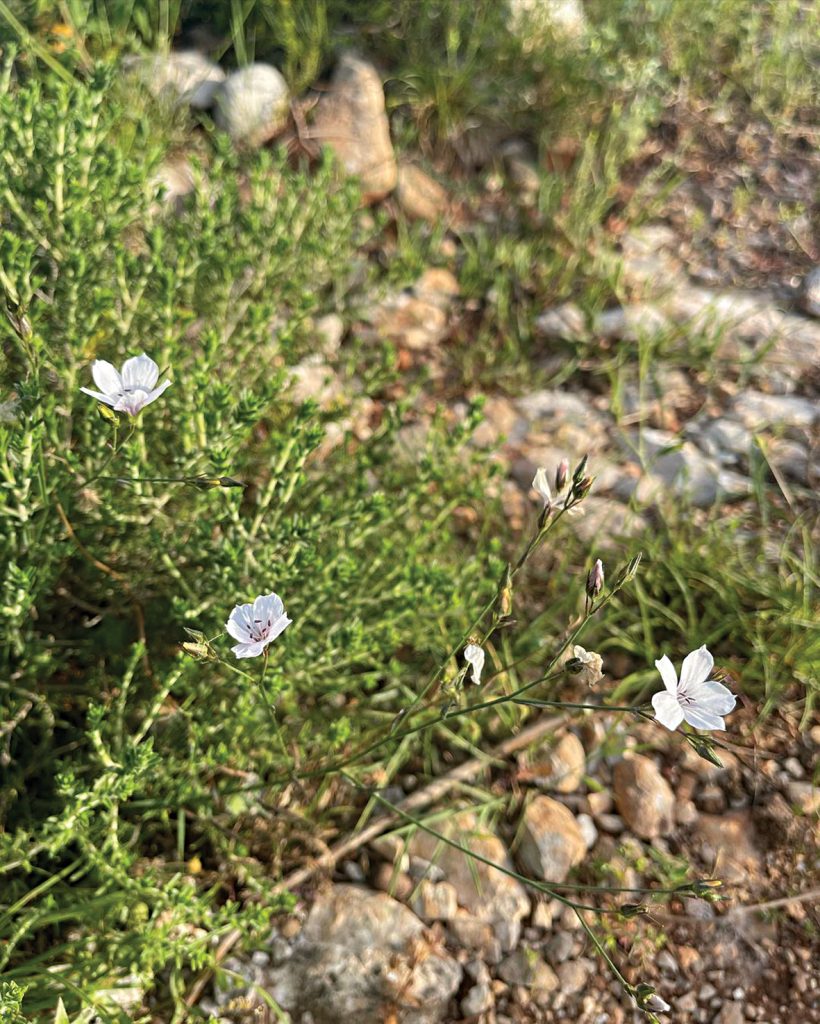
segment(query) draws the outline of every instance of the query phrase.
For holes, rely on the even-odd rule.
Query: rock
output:
[[[694,438],[704,452],[721,463],[731,463],[748,457],[753,445],[753,436],[750,430],[736,420],[726,417],[720,417],[712,420],[701,429],[694,432]]]
[[[536,333],[548,339],[573,341],[583,339],[587,333],[585,317],[580,307],[572,303],[566,303],[552,309],[547,310],[536,318],[534,326]]]
[[[561,793],[572,793],[579,787],[584,777],[586,762],[585,752],[582,743],[574,733],[566,732],[552,749],[538,749],[522,759],[522,772],[537,784]]]
[[[479,954],[486,963],[497,964],[501,959],[501,946],[491,926],[459,908],[455,917],[448,922],[448,929],[452,934],[459,946]]]
[[[172,52],[143,57],[131,56],[124,61],[125,70],[135,70],[150,92],[157,98],[173,100],[180,103],[186,103],[195,108],[206,109],[212,105],[216,92],[227,76],[222,69],[199,52],[192,50]]]
[[[680,241],[673,228],[662,224],[649,224],[628,233],[621,241],[623,269],[625,279],[632,284],[642,286],[652,293],[668,289],[670,285],[686,279],[682,277],[682,265],[675,255],[680,246]]]
[[[810,782],[798,781],[789,781],[786,786],[787,793],[789,801],[804,815],[811,815],[820,811],[820,789]]]
[[[576,820],[584,839],[587,849],[592,849],[596,844],[598,837],[598,832],[593,819],[590,815],[583,813],[577,815]]]
[[[547,796],[538,796],[526,806],[519,830],[516,855],[525,870],[538,879],[551,882],[564,882],[572,867],[581,862],[587,849],[582,833],[573,815],[565,806]]]
[[[622,548],[622,539],[639,536],[647,527],[646,518],[627,506],[608,498],[599,497],[593,493],[586,497],[581,508],[582,513],[571,524],[571,528],[581,541],[601,552]],[[619,481],[614,488],[617,492],[623,474],[619,474]],[[594,487],[600,486],[597,475]],[[631,489],[632,481],[627,478],[627,482]]]
[[[414,888],[414,884],[409,875],[404,872],[396,870],[392,864],[383,863],[378,866],[373,877],[373,883],[375,888],[401,900],[408,899]]]
[[[741,1002],[725,1002],[714,1019],[713,1024],[745,1024],[745,1016],[743,1006]]]
[[[161,163],[152,177],[152,182],[162,188],[161,202],[172,209],[176,213],[180,213],[184,207],[184,199],[195,190],[196,184],[194,169],[188,159],[182,157],[169,159]]]
[[[440,267],[429,267],[422,274],[413,287],[414,293],[418,296],[432,302],[443,309],[448,309],[452,301],[460,292],[459,282],[450,270]]]
[[[215,118],[217,126],[228,133],[237,145],[256,149],[277,135],[285,128],[289,116],[290,98],[286,80],[274,66],[256,62],[236,71],[229,76],[215,95]]]
[[[398,169],[392,145],[381,80],[373,65],[347,52],[340,58],[328,91],[317,104],[313,135],[331,149],[347,173],[359,178],[365,203],[371,203],[383,198],[394,189],[398,180]]]
[[[565,995],[574,995],[581,991],[586,984],[589,973],[587,962],[583,960],[568,960],[558,966],[557,973],[561,992]]]
[[[438,945],[429,944],[421,921],[407,908],[384,893],[373,893],[354,885],[337,885],[316,900],[293,947],[293,955],[270,975],[268,983],[273,998],[296,1019],[309,1014],[315,1024],[336,1024],[349,1019],[361,1024],[382,1024],[388,1018],[403,1024],[435,1024],[445,1019],[449,1002],[461,982],[461,967]]]
[[[801,285],[799,300],[800,308],[813,317],[820,317],[820,267],[816,267],[805,276]]]
[[[603,813],[598,815],[596,819],[598,827],[604,832],[611,835],[619,835],[625,831],[625,821],[620,815],[611,813]]]
[[[401,163],[398,168],[396,191],[396,198],[403,211],[408,217],[434,224],[442,220],[446,216],[448,205],[448,195],[445,189],[436,181],[422,170],[413,164]]]
[[[571,932],[562,930],[557,932],[550,937],[545,947],[545,954],[550,963],[556,966],[561,964],[566,961],[572,956],[575,946],[575,938]]]
[[[547,992],[553,991],[559,986],[558,977],[552,969],[542,958],[536,950],[522,946],[517,949],[500,963],[497,973],[500,978],[511,985],[518,985]]]
[[[815,401],[791,395],[774,395],[745,389],[735,398],[732,412],[749,430],[759,430],[764,427],[774,425],[783,425],[804,428],[810,428],[820,421],[820,405]]]
[[[344,333],[344,322],[338,314],[332,313],[323,316],[316,320],[314,326],[314,331],[320,342],[320,354],[328,358],[332,358],[338,354]]]
[[[494,998],[492,988],[492,980],[485,964],[480,961],[473,961],[466,966],[465,972],[475,982],[461,1002],[460,1007],[463,1014],[468,1017],[477,1016],[492,1008],[494,1004]]]
[[[620,339],[625,341],[636,342],[643,338],[649,338],[669,330],[671,323],[668,317],[654,305],[647,303],[639,303],[627,307],[604,311],[595,319],[593,329],[595,333],[606,339]]]
[[[522,39],[523,48],[528,51],[545,44],[552,38],[558,37],[564,41],[578,40],[584,37],[588,29],[588,23],[580,0],[508,0],[510,16],[510,29]]]
[[[645,840],[670,834],[674,827],[675,797],[669,785],[660,773],[653,761],[642,755],[635,755],[620,761],[615,767],[613,775],[613,788],[615,804],[620,814],[634,833]]]
[[[457,891],[459,905],[480,921],[490,925],[503,950],[511,950],[517,943],[521,929],[521,919],[530,912],[530,903],[523,886],[515,879],[496,870],[453,847],[443,844],[433,836],[419,831],[408,841],[408,852],[435,864]],[[511,864],[504,844],[488,827],[480,825],[472,813],[464,811],[440,825],[439,830],[445,835],[488,860],[510,868]]]
[[[342,397],[344,392],[340,380],[332,369],[326,365],[322,356],[315,355],[307,357],[291,369],[292,377],[292,386],[291,397],[294,402],[300,403],[312,398],[321,409],[326,410]]]
[[[755,842],[756,830],[750,815],[746,810],[715,815],[702,814],[694,828],[692,835],[701,859],[714,876],[731,883],[746,883],[751,885],[762,869],[763,863],[762,856]]]
[[[424,878],[420,883],[412,897],[410,903],[411,909],[424,921],[428,923],[438,920],[451,920],[457,916],[457,893],[453,885],[447,882],[434,883]]]

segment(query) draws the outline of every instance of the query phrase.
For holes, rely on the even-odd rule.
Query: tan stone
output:
[[[447,192],[437,181],[413,164],[403,163],[399,165],[396,189],[396,197],[404,213],[410,218],[425,221],[432,224],[436,223],[446,216],[449,200]]]
[[[642,755],[634,755],[621,761],[615,766],[613,791],[617,810],[634,833],[642,838],[649,839],[668,834],[674,829],[675,798],[670,786],[662,776],[653,761]]]
[[[562,804],[547,796],[538,796],[527,805],[520,826],[516,854],[517,858],[526,872],[541,880],[553,882],[563,882],[572,868],[583,860],[587,848],[582,832],[571,812]]]

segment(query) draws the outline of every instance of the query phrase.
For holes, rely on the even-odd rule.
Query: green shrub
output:
[[[327,165],[310,178],[268,151],[242,162],[215,138],[211,162],[197,171],[197,187],[179,214],[165,208],[155,176],[161,157],[146,120],[130,118],[103,76],[88,86],[26,84],[0,97],[1,276],[8,316],[3,316],[0,442],[0,586],[2,613],[0,868],[0,974],[30,987],[25,1007],[93,1005],[94,993],[129,973],[178,994],[182,970],[210,962],[214,936],[234,926],[257,932],[281,899],[263,898],[282,860],[283,841],[270,808],[295,769],[314,769],[386,725],[418,693],[488,591],[487,568],[471,551],[461,555],[450,525],[453,506],[481,493],[482,478],[457,451],[469,428],[435,427],[417,455],[402,457],[396,442],[402,409],[387,413],[364,444],[348,434],[334,454],[316,456],[331,423],[342,429],[348,401],[328,413],[290,399],[287,368],[314,344],[309,317],[345,297],[345,267],[357,237],[358,197]],[[169,374],[173,385],[135,420],[112,413],[83,393],[94,357],[115,363],[144,350]],[[235,663],[222,630],[233,605],[276,589],[294,623],[271,649],[264,692],[277,707],[274,730],[259,685],[261,660]],[[224,661],[182,653],[187,629],[207,635]],[[235,823],[264,820],[253,842]]]

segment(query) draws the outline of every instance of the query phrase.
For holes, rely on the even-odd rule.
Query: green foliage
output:
[[[312,345],[309,317],[346,290],[343,268],[357,238],[357,195],[326,166],[309,178],[267,151],[243,163],[218,138],[185,208],[176,215],[164,206],[155,176],[162,154],[143,119],[131,120],[101,75],[86,86],[31,82],[0,97],[3,217],[0,233],[0,274],[9,316],[3,318],[0,550],[4,628],[0,646],[2,746],[0,973],[31,986],[25,1001],[28,1013],[57,1001],[84,1006],[128,973],[178,994],[184,971],[210,963],[214,937],[234,928],[257,935],[282,899],[269,893],[278,842],[273,825],[261,848],[233,824],[262,815],[295,766],[316,767],[389,721],[439,662],[487,589],[486,564],[460,554],[449,527],[451,507],[480,493],[481,479],[455,452],[470,426],[445,432],[436,426],[414,462],[395,453],[402,409],[387,414],[366,445],[347,440],[319,462],[314,453],[347,405],[326,414],[288,398],[287,368]],[[221,632],[232,606],[276,588],[294,623],[272,650],[264,686],[278,717],[272,730],[259,680],[260,664],[194,658],[182,653],[187,627],[224,657],[231,642]],[[84,393],[94,357],[120,362],[145,349],[169,373],[174,385],[135,420],[108,414]],[[244,486],[208,486],[222,476]]]

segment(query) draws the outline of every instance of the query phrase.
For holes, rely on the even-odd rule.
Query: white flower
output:
[[[657,1012],[666,1013],[671,1011],[672,1006],[655,993],[651,993],[642,1003],[642,1008],[657,1013]]]
[[[651,697],[656,719],[669,730],[675,730],[684,720],[694,728],[710,730],[725,730],[723,717],[735,708],[736,699],[726,686],[709,678],[714,664],[712,656],[705,645],[685,657],[682,666],[680,680],[672,663],[666,655],[654,663],[667,688]]]
[[[463,653],[465,660],[472,668],[472,682],[477,685],[480,684],[480,680],[485,661],[485,652],[480,646],[474,643],[470,643],[465,646]]]
[[[226,624],[226,629],[230,636],[240,642],[231,649],[237,659],[259,656],[270,643],[278,637],[291,622],[285,613],[283,603],[278,595],[272,593],[257,597],[252,604],[237,605],[233,610]]]
[[[547,471],[543,466],[537,470],[532,483],[532,487],[539,495],[543,499],[545,506],[551,504],[552,498],[551,492],[547,476]]]
[[[172,382],[168,380],[156,387],[159,371],[157,364],[144,353],[125,361],[121,372],[108,362],[103,360],[95,360],[92,365],[92,375],[95,383],[100,390],[96,391],[83,387],[81,391],[112,407],[116,411],[135,416],[145,407],[161,395]]]

